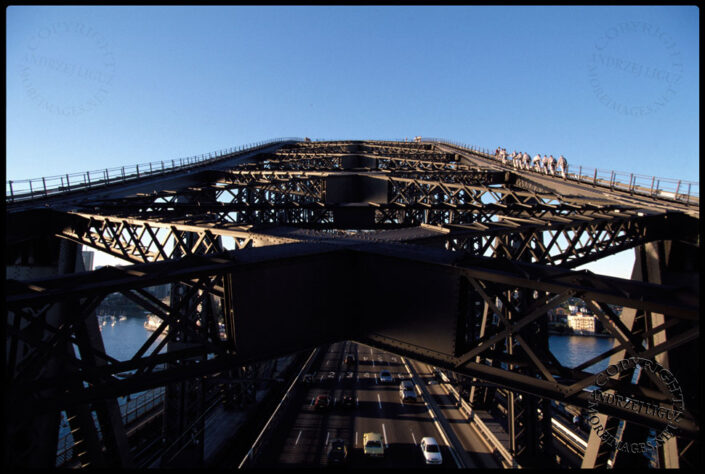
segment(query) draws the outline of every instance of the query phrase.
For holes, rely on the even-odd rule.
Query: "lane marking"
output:
[[[325,442],[325,446],[329,445],[328,444],[330,433],[331,432],[327,432],[326,440]]]
[[[385,426],[386,425],[382,424],[383,432],[385,443],[385,447],[388,447],[389,445],[387,439],[386,431]]]
[[[295,446],[296,444],[297,446],[302,433],[302,431],[300,430],[295,442]]]
[[[356,397],[356,406],[359,407],[359,397]]]
[[[382,409],[382,406],[380,396],[378,393],[377,395],[379,408]]]
[[[412,380],[413,382],[413,377],[410,370],[409,366],[407,364],[406,360],[403,358],[401,359],[405,368],[407,373]]]
[[[428,402],[424,397],[424,403],[428,411],[430,417],[437,432],[446,444],[457,467],[461,469],[466,468],[466,467],[457,453],[456,454],[455,448],[446,435],[439,421],[432,410],[430,401],[433,397],[433,394],[430,389],[426,388],[425,392],[421,392],[427,394],[429,398]],[[407,371],[411,375],[411,371],[409,367],[412,363],[407,364],[406,360],[402,359]],[[439,408],[439,411],[442,416],[442,412]]]
[[[413,431],[411,431],[412,437],[415,445],[418,445],[417,441],[414,435]]]
[[[373,359],[372,362],[373,368],[375,366],[375,362]]]

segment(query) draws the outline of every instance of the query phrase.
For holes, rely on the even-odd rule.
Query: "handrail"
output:
[[[134,398],[122,396],[118,398],[119,406],[123,422],[126,425],[135,420],[138,415],[143,415],[147,412],[163,402],[164,398],[164,387],[148,390],[141,393]],[[74,457],[73,449],[75,442],[71,431],[68,431],[60,437],[57,444],[56,467],[62,467]],[[130,402],[132,402],[132,410],[130,410]],[[100,424],[98,424],[98,429],[100,432]],[[67,423],[64,418],[64,423]]]
[[[148,176],[163,174],[179,169],[186,169],[216,161],[235,154],[246,153],[276,143],[289,141],[304,142],[301,138],[292,137],[274,139],[184,158],[157,161],[113,168],[23,180],[8,180],[6,190],[6,202],[11,203],[51,196],[77,190],[88,189],[105,186],[117,182],[123,182]],[[658,177],[625,172],[596,169],[573,164],[568,166],[573,172],[566,171],[566,179],[579,182],[646,196],[697,205],[699,201],[699,182]],[[454,146],[489,159],[499,160],[490,150],[460,142],[439,138],[422,138],[420,143],[436,143]],[[407,139],[374,140],[387,142],[416,143],[413,138]],[[350,139],[339,139],[335,140],[315,138],[313,142],[328,141],[355,141]]]
[[[220,150],[199,155],[188,157],[142,163],[126,166],[46,177],[21,180],[8,180],[6,187],[6,203],[26,201],[37,198],[52,196],[78,190],[98,188],[118,182],[124,182],[149,176],[165,174],[176,170],[192,168],[207,163],[212,163],[229,156],[249,152],[277,143],[292,141],[304,141],[300,138],[292,137],[274,139]]]
[[[260,432],[258,436],[249,450],[238,466],[238,469],[245,467],[255,459],[269,437],[267,435],[276,424],[284,411],[284,409],[291,401],[294,388],[301,377],[311,366],[316,357],[319,353],[321,349],[317,348],[312,351],[304,364],[290,385],[287,391]]]
[[[519,466],[515,459],[510,453],[497,439],[494,435],[484,423],[480,417],[476,416],[472,408],[460,395],[450,382],[450,380],[443,371],[438,371],[444,383],[442,387],[459,402],[461,411],[465,411],[469,421],[481,432],[483,437],[488,441],[497,452],[503,461],[504,467],[513,468],[518,468]]]
[[[568,168],[573,172],[566,172],[566,179],[593,185],[650,197],[671,200],[697,205],[699,201],[699,183],[694,181],[657,177],[619,171],[590,168],[573,164],[569,164]],[[494,152],[487,149],[449,140],[437,138],[423,138],[421,142],[445,144],[464,149],[488,159],[500,160],[494,154]],[[539,173],[530,167],[532,173]]]

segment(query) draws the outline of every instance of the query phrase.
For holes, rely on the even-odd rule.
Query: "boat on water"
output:
[[[162,323],[162,319],[157,316],[153,314],[148,314],[144,326],[147,330],[154,331],[159,328]],[[169,331],[167,326],[162,333],[165,334]]]
[[[97,317],[98,321],[101,326],[105,326],[110,318],[111,318],[111,316],[106,314],[98,314]]]
[[[127,316],[125,315],[120,315],[119,317],[119,321],[123,321],[127,319]]]

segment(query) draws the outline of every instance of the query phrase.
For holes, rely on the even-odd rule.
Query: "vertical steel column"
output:
[[[526,422],[522,420],[524,413],[523,406],[519,402],[525,398],[521,395],[517,395],[510,390],[507,390],[507,420],[508,432],[510,443],[510,452],[517,462],[522,465],[527,461],[525,453]],[[517,308],[520,314],[525,310],[526,293],[520,290],[515,293],[511,294],[509,299]],[[510,335],[505,340],[505,350],[510,359],[514,354],[514,338]],[[507,247],[515,249],[521,247],[522,243],[520,239],[513,235],[508,237]],[[514,320],[512,312],[507,310],[505,314],[509,321]],[[514,365],[510,363],[508,366],[509,371],[514,370]]]
[[[60,412],[38,413],[32,409],[27,412],[18,408],[6,412],[6,437],[4,458],[5,466],[54,468],[56,463],[57,445],[60,426]],[[18,257],[16,264],[7,268],[8,276],[31,278],[32,273],[42,277],[72,273],[76,270],[76,262],[79,257],[78,245],[65,240],[54,239],[40,240],[28,244],[22,253],[30,255]],[[81,405],[67,412],[67,418],[74,436],[74,448],[81,465],[97,467],[106,465],[100,440],[89,405]],[[75,300],[55,304],[46,314],[46,323],[54,327],[59,327],[76,311]],[[42,377],[58,377],[63,373],[65,364],[63,360],[52,357],[43,364]],[[29,345],[22,343],[16,345],[19,358],[30,354],[32,349]],[[67,343],[59,349],[73,356],[73,346]],[[50,338],[54,335],[48,332],[37,335],[43,339]],[[29,268],[22,265],[29,264]],[[48,389],[49,393],[55,389]]]
[[[93,406],[89,404],[74,407],[65,411],[74,440],[74,455],[78,457],[81,467],[107,467],[107,461],[103,449],[102,437],[98,432],[93,415]],[[74,273],[78,267],[78,259],[82,259],[80,252],[80,245],[62,239],[60,246],[59,273]],[[70,313],[77,311],[75,299],[59,305],[64,315],[62,319],[67,319]],[[74,347],[68,344],[67,351],[74,357]]]
[[[588,413],[586,418],[589,426],[593,425],[603,427],[603,431],[598,434],[596,429],[590,429],[587,445],[580,468],[606,468],[614,466],[618,452],[617,447],[601,441],[601,436],[608,436],[615,439],[615,444],[633,437],[627,429],[629,425],[624,425],[621,419],[614,417],[609,417],[600,413]],[[643,313],[630,308],[624,308],[620,318],[625,327],[632,332],[643,323]],[[642,264],[637,252],[637,256],[632,273],[632,280],[642,280]],[[625,370],[611,378],[618,380],[627,381],[633,377],[634,370]],[[620,461],[624,461],[627,457],[633,458],[634,466],[641,466],[645,468],[648,463],[645,457],[636,458],[624,454]],[[621,350],[611,356],[609,363],[614,364],[626,357],[626,350]]]
[[[478,379],[472,378],[470,387],[468,401],[474,409],[489,410],[494,400],[497,388],[493,386],[476,386]],[[483,307],[480,326],[479,337],[485,337],[486,329],[492,322],[492,314],[489,310],[489,306],[485,303]],[[495,367],[499,367],[500,363],[496,358],[493,358],[491,365]],[[474,361],[480,363],[482,358],[487,358],[488,352],[483,356],[477,356]]]
[[[165,450],[162,454],[161,467],[203,467],[204,418],[200,416],[205,409],[205,385],[201,378],[168,384],[165,389],[164,411],[162,436]],[[185,317],[195,322],[199,319],[198,311],[192,301],[183,301],[188,287],[175,283],[171,285],[170,308],[181,307]],[[169,327],[167,351],[183,349],[191,342],[184,332],[175,327]],[[188,249],[192,249],[195,242],[195,236],[189,233],[174,236],[174,255],[178,257],[184,254],[178,240]],[[173,368],[189,364],[188,360],[169,365]],[[190,202],[190,197],[178,196],[176,202]]]
[[[475,320],[470,322],[466,339],[470,343],[474,343],[476,340],[485,336],[488,327],[494,324],[494,314],[490,309],[488,303],[479,298],[473,289],[468,297],[470,302],[469,306],[471,313]],[[497,389],[496,387],[484,386],[479,387],[475,385],[478,379],[472,378],[469,393],[468,400],[473,409],[489,410],[494,402]],[[490,349],[484,352],[484,354],[475,358],[475,362],[479,363],[484,359],[489,359],[492,352],[502,352],[501,345],[502,344],[498,343],[495,350]],[[476,322],[478,314],[477,302],[482,305],[482,312],[479,319],[479,328]],[[499,367],[501,362],[495,357],[491,357],[491,365],[495,367]],[[496,237],[497,244],[504,237]],[[503,245],[497,245],[500,249]],[[510,439],[514,438],[510,435]]]
[[[6,410],[5,419],[4,466],[9,467],[35,467],[50,468],[55,466],[60,420],[60,411],[40,415],[31,410],[26,410],[16,407]],[[25,279],[59,274],[60,247],[58,239],[51,239],[47,242],[43,240],[27,243],[13,265],[6,269],[8,278]],[[19,362],[31,354],[33,348],[30,344],[16,339],[14,346],[8,335],[7,348],[15,348],[15,353],[11,354]],[[61,316],[58,305],[48,311],[46,322],[50,324],[59,322]],[[19,329],[41,337],[43,334],[32,331],[32,325],[23,320],[19,325]],[[47,365],[47,369],[56,373],[59,365],[55,363],[51,366]],[[15,374],[7,372],[7,376],[11,381]],[[20,314],[14,314],[14,318],[20,318]]]
[[[685,242],[663,241],[648,243],[635,249],[635,261],[631,279],[667,285],[673,285],[690,287],[694,292],[698,292],[698,249],[696,245]],[[698,357],[696,343],[674,349],[656,356],[656,361],[672,372],[682,388],[686,406],[695,406],[698,399],[698,371],[693,369],[693,363]],[[590,434],[588,445],[581,468],[606,467],[608,459],[613,459],[614,467],[627,466],[648,466],[650,459],[641,454],[623,452],[602,442],[593,429]],[[647,330],[668,321],[668,315],[641,312],[626,307],[620,317],[625,327],[635,335],[643,334]],[[683,462],[695,466],[698,461],[691,458],[699,456],[698,449],[690,448],[684,456],[679,455],[677,438],[672,437],[659,449],[657,455],[660,468],[679,468]],[[618,441],[626,442],[646,442],[648,430],[630,423],[623,423],[624,428]],[[599,424],[615,435],[621,420],[598,413]],[[668,328],[645,339],[647,349],[665,342],[672,329]],[[619,351],[610,358],[611,365],[626,357],[625,351]],[[650,380],[646,377],[639,377],[638,384],[650,388]],[[622,378],[631,378],[632,372],[628,371],[618,374]]]
[[[520,396],[512,395],[513,403],[509,403],[508,410],[508,424],[515,431],[509,435],[513,440],[514,455],[518,464],[527,467],[546,467],[554,465],[556,460],[554,450],[552,446],[551,407],[550,402],[541,398],[524,394]],[[543,317],[533,322],[522,329],[519,334],[523,340],[538,357],[542,357],[549,352],[547,318]],[[508,318],[515,319],[525,313],[532,300],[539,296],[537,292],[530,292],[526,290],[518,290],[516,294],[516,299],[514,303],[519,314],[514,315],[508,314]],[[514,345],[515,337],[507,337],[507,353],[518,358],[526,357],[520,347]],[[511,236],[510,246],[514,248],[525,245],[521,235]],[[525,368],[517,369],[521,374],[533,376],[542,376],[530,365]],[[525,252],[518,260],[531,262],[531,252]],[[539,242],[534,242],[534,252],[540,252]],[[543,240],[543,234],[536,238]]]
[[[132,459],[126,431],[117,398],[107,398],[94,402],[93,404],[101,430],[105,451],[106,463],[111,467],[133,467]],[[81,360],[96,366],[106,365],[104,361],[94,358],[89,348],[105,353],[105,349],[95,310],[89,315],[75,325]],[[79,245],[76,264],[76,271],[81,272],[85,270]]]
[[[697,244],[684,241],[662,241],[645,244],[640,250],[645,264],[647,281],[665,285],[685,286],[695,293],[699,292],[699,249]],[[693,409],[698,406],[700,389],[698,367],[694,362],[699,359],[698,344],[691,344],[675,348],[656,356],[656,361],[674,374],[682,390],[686,409]],[[695,467],[699,449],[691,447],[681,455],[677,438],[672,437],[658,450],[659,467],[664,468]],[[646,343],[649,348],[666,342],[670,338],[677,336],[677,328],[668,328],[647,338]],[[645,322],[646,328],[653,328],[671,320],[667,314],[647,313]]]

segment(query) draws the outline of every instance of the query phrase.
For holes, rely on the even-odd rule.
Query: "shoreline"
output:
[[[562,333],[554,330],[549,329],[548,332],[549,335],[564,336],[590,337],[607,338],[615,338],[609,334],[598,333],[590,334],[567,332]]]

